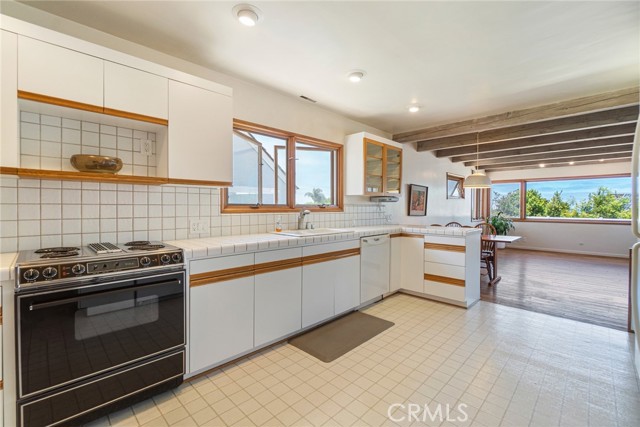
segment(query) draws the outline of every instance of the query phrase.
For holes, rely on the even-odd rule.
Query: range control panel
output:
[[[132,255],[113,258],[107,258],[93,257],[89,260],[78,259],[61,263],[51,260],[51,264],[38,264],[18,266],[16,272],[18,285],[26,285],[43,282],[52,282],[58,280],[84,277],[93,275],[164,266],[183,264],[183,256],[181,250],[172,252]]]

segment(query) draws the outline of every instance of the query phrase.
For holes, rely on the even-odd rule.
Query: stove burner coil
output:
[[[145,246],[150,245],[150,242],[148,241],[133,241],[126,243],[123,245],[128,246]]]
[[[75,256],[79,255],[79,252],[75,251],[71,251],[67,252],[49,252],[45,253],[40,257],[41,259],[62,258]]]
[[[164,245],[158,244],[147,244],[143,245],[129,246],[129,250],[152,250],[161,249],[165,247]]]
[[[35,249],[35,253],[42,254],[59,253],[76,252],[75,255],[77,255],[77,251],[81,249],[77,247],[51,247],[49,248],[43,248],[36,250]]]

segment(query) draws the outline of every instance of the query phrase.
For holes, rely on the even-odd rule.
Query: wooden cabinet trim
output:
[[[254,274],[254,265],[245,266],[219,270],[195,274],[190,275],[190,287],[194,287],[222,281],[251,276]]]
[[[436,282],[463,287],[465,287],[465,280],[436,275],[430,274],[426,274],[425,272],[424,276],[424,280],[434,281]]]
[[[221,186],[230,186],[231,182],[205,181],[185,180],[160,177],[154,177],[131,175],[103,174],[99,173],[90,173],[70,171],[46,170],[38,169],[3,167],[0,166],[0,175],[13,175],[25,178],[56,180],[84,181],[95,182],[102,182],[132,184],[147,185],[161,185],[170,184],[187,185],[210,186],[220,187]]]
[[[19,90],[18,89],[17,94],[18,98],[42,103],[98,113],[118,117],[126,118],[135,120],[145,122],[167,126],[169,120],[119,110],[108,108],[102,106],[92,105],[55,97]]]
[[[302,262],[301,258],[296,258],[292,259],[282,260],[276,261],[263,263],[255,265],[254,270],[255,275],[273,272],[287,269],[300,267],[302,266]]]
[[[424,239],[424,235],[422,234],[404,233],[405,232],[401,233],[401,237],[415,238]]]
[[[303,265],[308,265],[323,262],[331,261],[337,259],[353,256],[360,255],[360,248],[349,249],[330,252],[314,255],[307,256],[302,258]]]
[[[196,180],[186,179],[170,178],[166,178],[168,184],[185,185],[205,186],[228,187],[232,186],[232,182],[224,181],[216,181]]]
[[[454,252],[459,252],[463,253],[467,250],[465,246],[445,244],[431,243],[425,243],[424,245],[424,249],[440,250]]]

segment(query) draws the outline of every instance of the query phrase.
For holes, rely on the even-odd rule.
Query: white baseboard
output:
[[[520,250],[520,249],[525,250],[539,251],[550,252],[563,253],[583,255],[601,256],[606,257],[624,258],[628,258],[628,254],[609,253],[586,251],[571,250],[552,248],[539,247],[531,246],[520,245],[516,246],[508,246],[507,248],[511,249]]]

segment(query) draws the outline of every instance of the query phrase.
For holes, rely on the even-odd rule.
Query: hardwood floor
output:
[[[499,274],[503,278],[497,285],[489,286],[487,276],[481,277],[481,300],[487,301],[626,331],[628,314],[628,259],[613,258],[510,249],[504,249],[499,251]]]

